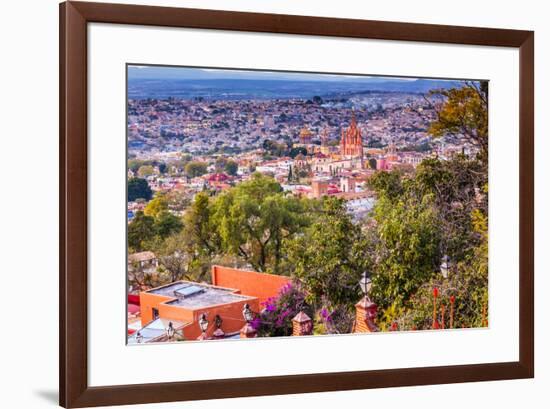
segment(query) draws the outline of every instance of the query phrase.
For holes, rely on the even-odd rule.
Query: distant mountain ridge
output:
[[[353,74],[315,73],[303,72],[277,71],[251,70],[229,69],[200,68],[164,66],[148,66],[128,65],[128,78],[133,79],[166,80],[237,80],[276,80],[283,81],[287,80],[294,81],[320,81],[325,82],[329,81],[372,82],[380,82],[391,80],[410,81],[411,79],[403,77],[390,77]]]
[[[160,79],[144,78],[128,78],[128,97],[132,99],[141,99],[150,98],[165,99],[171,97],[186,99],[198,98],[239,100],[250,99],[285,99],[298,98],[309,99],[316,95],[323,97],[338,94],[369,92],[384,92],[425,93],[432,89],[459,87],[463,85],[461,81],[423,79],[411,80],[396,80],[385,78],[367,78],[357,81],[351,81],[347,78],[341,81],[331,80],[324,81],[298,80],[281,78],[275,79],[254,79],[238,78],[224,79],[220,78],[198,79],[164,78]]]

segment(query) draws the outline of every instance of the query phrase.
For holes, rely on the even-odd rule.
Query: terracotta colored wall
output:
[[[141,318],[142,325],[146,325],[153,320],[152,308],[158,308],[160,318],[189,323],[183,327],[184,337],[188,340],[195,340],[202,334],[198,322],[202,313],[205,313],[210,324],[207,333],[210,338],[215,330],[214,320],[216,315],[220,315],[222,319],[222,329],[226,334],[237,332],[241,330],[245,323],[242,314],[244,304],[248,303],[251,309],[256,313],[260,311],[260,300],[256,297],[246,297],[228,304],[214,305],[203,308],[193,309],[184,308],[177,306],[163,303],[174,299],[174,297],[144,292],[140,292]]]
[[[214,320],[217,313],[222,319],[221,329],[227,334],[240,331],[245,324],[242,314],[242,310],[245,303],[249,304],[252,311],[259,312],[260,306],[259,301],[256,297],[252,299],[245,299],[233,303],[209,307],[192,311],[193,315],[193,322],[183,328],[184,336],[186,340],[196,340],[201,334],[201,330],[198,322],[202,313],[206,314],[209,325],[206,336],[211,337],[216,328],[214,324]]]
[[[159,304],[159,316],[164,319],[171,319],[176,321],[187,322],[192,322],[194,318],[193,311],[191,310],[174,305],[166,304]]]
[[[281,288],[286,284],[291,281],[288,277],[242,270],[219,266],[212,266],[212,281],[213,285],[224,287],[239,289],[241,294],[250,296],[257,297],[261,303],[270,297],[276,296]]]
[[[160,311],[159,307],[160,303],[173,299],[173,297],[164,296],[145,292],[140,292],[140,298],[141,320],[142,326],[145,325],[153,320],[153,316],[152,309],[155,308],[159,309],[159,315]]]

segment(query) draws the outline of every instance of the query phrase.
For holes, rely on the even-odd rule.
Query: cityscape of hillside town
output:
[[[127,344],[270,337],[479,328],[489,326],[488,282],[488,81],[457,80],[161,66],[127,65],[127,239],[128,247]]]

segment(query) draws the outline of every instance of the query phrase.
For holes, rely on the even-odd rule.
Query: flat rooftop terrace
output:
[[[147,291],[150,293],[174,298],[175,300],[167,301],[166,304],[179,306],[192,309],[201,308],[214,305],[231,303],[249,299],[252,297],[236,294],[234,289],[216,287],[188,282],[176,282],[163,287],[154,289]]]

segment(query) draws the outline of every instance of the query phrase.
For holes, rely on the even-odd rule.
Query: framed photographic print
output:
[[[534,32],[526,31],[95,3],[65,2],[60,7],[60,403],[65,408],[523,378],[534,377],[533,234]]]

